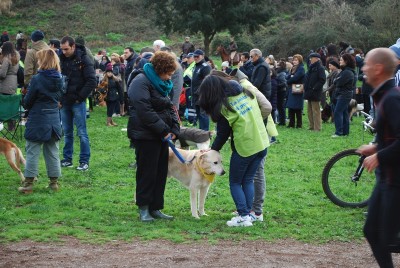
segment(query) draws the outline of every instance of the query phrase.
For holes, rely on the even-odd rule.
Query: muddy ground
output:
[[[216,244],[210,244],[203,242],[176,244],[162,240],[125,242],[117,241],[99,245],[83,243],[73,238],[65,238],[62,242],[43,243],[28,241],[14,243],[0,244],[0,267],[132,267],[235,267],[351,267],[377,267],[368,245],[364,243],[346,243],[334,242],[320,245],[312,244],[307,244],[292,240],[283,240],[275,242],[253,241],[232,242],[228,241],[221,241]],[[400,267],[400,255],[394,255],[396,267]]]

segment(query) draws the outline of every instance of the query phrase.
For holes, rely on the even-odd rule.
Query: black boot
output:
[[[147,206],[139,206],[140,220],[140,221],[145,222],[149,222],[154,221],[154,218],[150,215],[149,211],[149,207]]]
[[[163,213],[159,210],[153,210],[155,211],[151,211],[150,214],[153,218],[158,219],[173,220],[174,217],[172,216],[167,215]]]

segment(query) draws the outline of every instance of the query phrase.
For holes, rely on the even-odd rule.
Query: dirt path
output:
[[[333,267],[377,267],[367,244],[345,243],[331,243],[320,245],[313,245],[291,240],[284,240],[272,243],[257,241],[247,241],[237,242],[223,241],[213,245],[202,242],[179,244],[159,240],[142,242],[136,241],[129,243],[117,241],[101,245],[86,244],[71,238],[66,238],[62,243],[41,243],[28,241],[6,244],[0,244],[0,267],[126,267],[231,267]],[[395,255],[396,266],[400,268],[400,255]]]

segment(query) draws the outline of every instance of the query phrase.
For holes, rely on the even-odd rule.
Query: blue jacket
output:
[[[304,103],[304,94],[292,94],[292,85],[295,84],[303,84],[303,81],[305,74],[304,64],[300,63],[294,73],[289,74],[286,78],[288,86],[287,93],[287,100],[286,107],[292,109],[303,109]]]
[[[60,74],[54,70],[52,71],[40,71],[32,77],[30,84],[28,88],[28,92],[24,99],[24,107],[29,110],[29,113],[26,125],[25,133],[24,135],[27,140],[35,142],[44,142],[49,141],[52,137],[58,140],[61,138],[62,132],[58,104],[62,95],[61,90],[63,84]]]
[[[251,60],[249,60],[245,62],[239,69],[241,71],[248,77],[251,78],[253,72],[254,66]]]

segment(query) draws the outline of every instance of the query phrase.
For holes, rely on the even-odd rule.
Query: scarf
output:
[[[61,73],[58,71],[54,69],[48,69],[46,70],[38,70],[38,73],[41,73],[45,75],[46,76],[54,78],[61,78]]]
[[[155,71],[153,65],[150,63],[146,63],[143,69],[146,76],[151,82],[152,84],[161,95],[165,97],[170,93],[173,87],[173,84],[171,80],[169,80],[165,81],[160,79],[160,78]]]

